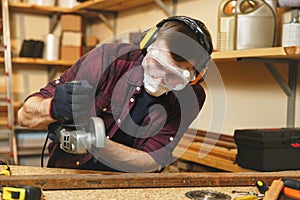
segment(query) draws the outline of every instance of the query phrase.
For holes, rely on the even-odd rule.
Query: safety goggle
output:
[[[147,54],[142,63],[144,69],[148,74],[156,79],[162,79],[163,83],[162,84],[170,89],[175,90],[182,90],[192,79],[193,77],[192,72],[182,67],[178,66],[175,61],[170,58],[170,53],[166,50],[155,47],[151,45],[151,46],[148,47],[148,51]]]

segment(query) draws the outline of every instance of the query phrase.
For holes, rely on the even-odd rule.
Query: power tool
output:
[[[101,148],[105,146],[105,137],[106,139],[105,128],[104,123],[102,119],[98,117],[92,117],[89,121],[86,126],[77,127],[68,125],[61,125],[59,129],[59,130],[56,131],[57,136],[60,142],[60,148],[66,152],[74,154],[83,154],[88,152],[86,151],[92,147],[92,145],[97,148]]]
[[[8,186],[4,186],[2,189],[2,199],[5,200],[40,200],[42,197],[42,190],[39,188],[31,186],[20,186],[16,187]]]
[[[86,154],[88,149],[91,149],[92,145],[97,148],[104,147],[105,145],[105,128],[104,123],[102,119],[97,117],[92,117],[88,119],[84,116],[77,116],[81,119],[74,120],[76,119],[69,119],[67,116],[59,118],[58,123],[59,124],[55,129],[55,133],[60,144],[60,148],[66,152],[74,154]],[[76,80],[65,83],[69,86],[72,87],[75,92],[83,91],[87,94],[91,92],[92,88],[88,82],[84,80]],[[73,101],[77,101],[81,99],[76,99]],[[92,96],[90,93],[88,96]]]
[[[0,173],[0,175],[10,176],[11,175],[11,171],[9,166],[5,164],[3,167],[3,169]]]

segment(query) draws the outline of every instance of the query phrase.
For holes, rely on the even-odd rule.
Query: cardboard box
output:
[[[98,38],[97,40],[96,36],[86,36],[86,40],[85,43],[87,44],[84,44],[88,47],[95,47],[98,43]]]
[[[81,32],[82,30],[82,20],[81,16],[77,15],[69,14],[63,14],[65,15],[61,15],[61,30],[64,31],[74,31]]]
[[[74,32],[68,31],[64,31],[62,34],[62,46],[74,46],[78,47],[82,46],[82,33],[80,32]]]
[[[75,61],[80,58],[81,54],[81,47],[69,46],[61,46],[61,60],[65,60],[74,62]]]

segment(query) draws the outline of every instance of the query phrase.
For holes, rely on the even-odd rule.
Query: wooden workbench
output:
[[[10,166],[12,174],[11,176],[0,176],[0,185],[3,186],[7,185],[12,186],[23,185],[27,185],[39,187],[43,189],[43,193],[44,199],[62,199],[66,200],[71,199],[139,199],[188,199],[185,195],[186,192],[197,190],[209,190],[226,193],[232,196],[232,190],[254,192],[258,192],[254,185],[257,179],[263,180],[269,185],[273,180],[284,177],[300,179],[300,171],[264,172],[240,172],[236,173],[226,172],[176,173],[116,173],[66,169],[47,168],[23,166]]]

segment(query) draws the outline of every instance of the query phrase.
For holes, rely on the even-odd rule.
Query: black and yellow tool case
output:
[[[268,171],[291,170],[300,169],[300,128],[281,128],[277,129],[239,129],[235,130],[234,135],[234,139],[237,146],[238,151],[236,161],[238,165],[244,168],[251,169],[259,171]]]

